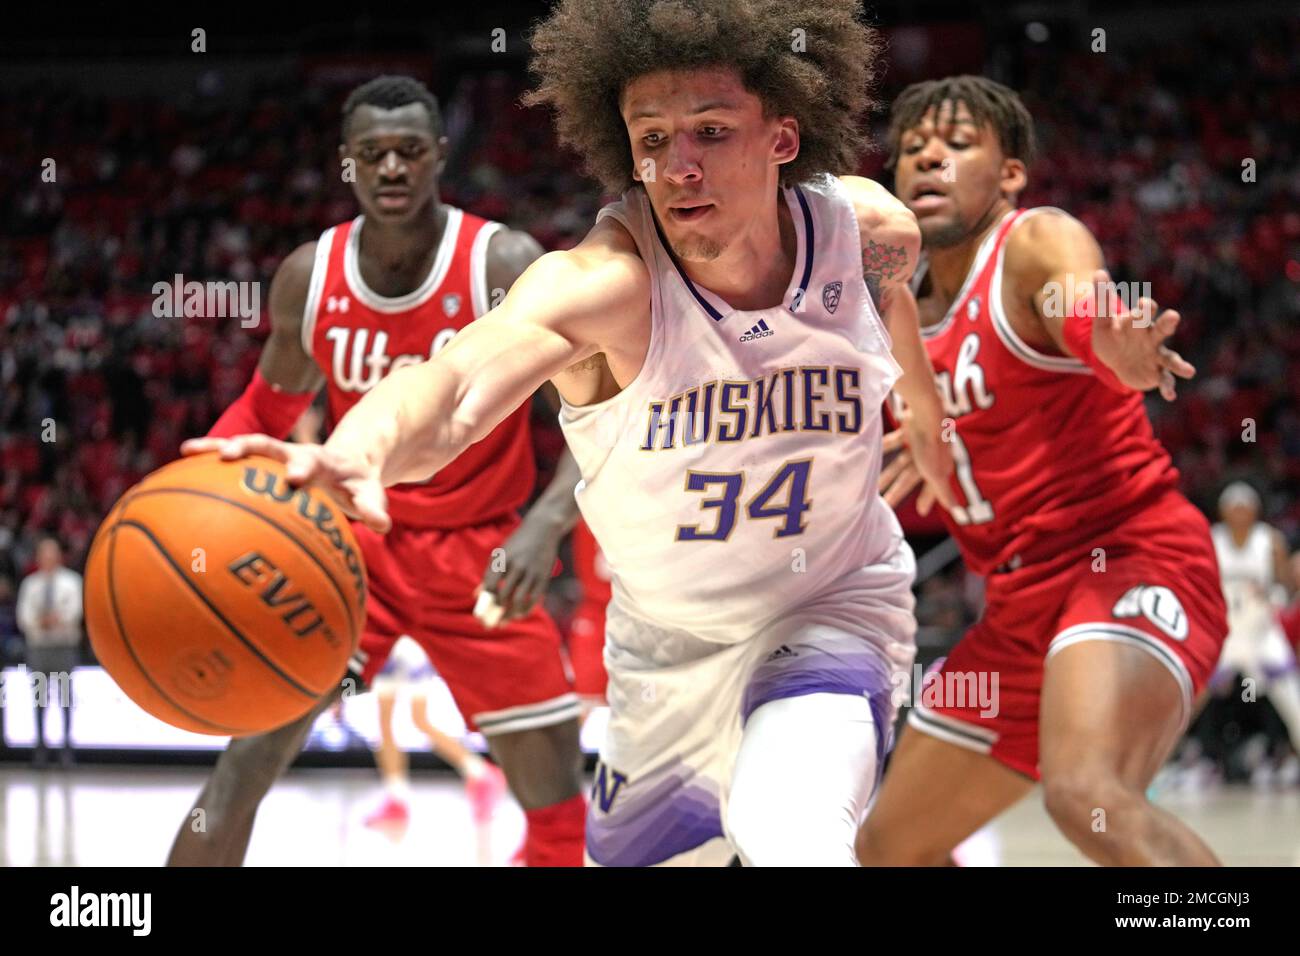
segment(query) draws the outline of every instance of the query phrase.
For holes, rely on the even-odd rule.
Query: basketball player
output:
[[[422,85],[406,77],[380,77],[354,90],[344,105],[340,160],[356,170],[352,189],[364,214],[294,251],[278,269],[269,294],[273,329],[250,387],[209,432],[213,437],[259,431],[283,437],[323,383],[334,421],[391,374],[437,354],[475,321],[541,251],[533,239],[439,202],[438,179],[448,151],[436,102]],[[563,670],[559,631],[541,609],[491,632],[472,615],[483,569],[520,523],[516,513],[531,491],[535,473],[525,407],[485,428],[455,465],[391,490],[392,528],[385,537],[358,525],[355,530],[370,576],[361,682],[376,674],[399,635],[412,635],[447,683],[468,725],[483,732],[527,818],[526,862],[530,865],[580,865],[585,804],[581,794],[577,699]],[[171,864],[237,864],[243,859],[258,803],[296,756],[313,722],[332,697],[299,721],[261,737],[233,740],[195,804],[207,816],[205,829],[183,823],[170,856]]]
[[[951,483],[960,503],[943,517],[970,570],[986,577],[986,609],[920,696],[858,844],[862,862],[876,864],[944,864],[961,841],[1021,797],[1041,778],[1047,811],[1064,834],[1093,861],[1112,864],[1213,864],[1215,854],[1185,825],[1147,801],[1144,791],[1185,729],[1193,699],[1210,674],[1227,628],[1208,523],[1177,491],[1178,474],[1150,428],[1141,393],[1157,386],[1166,399],[1174,398],[1174,378],[1194,375],[1192,367],[1164,345],[1180,317],[1144,298],[1131,312],[1108,293],[1100,248],[1086,227],[1060,209],[1017,209],[1033,154],[1032,120],[1013,90],[984,78],[967,76],[914,84],[894,103],[889,142],[898,195],[918,217],[928,259],[916,281],[922,331],[950,423],[956,469]],[[887,500],[898,504],[917,483],[907,447],[882,475]],[[885,446],[906,446],[907,436],[895,432]]]
[[[897,521],[876,490],[881,454],[879,404],[894,383],[918,409],[908,426],[922,471],[943,488],[951,463],[939,434],[941,415],[906,284],[920,246],[914,217],[874,182],[834,174],[855,167],[878,40],[858,19],[856,0],[726,5],[699,0],[561,0],[533,37],[540,86],[528,101],[554,106],[560,135],[621,199],[606,207],[575,249],[546,254],[524,272],[501,304],[426,363],[399,369],[352,408],[323,447],[288,445],[263,435],[192,443],[230,458],[264,452],[286,462],[291,481],[317,483],[378,531],[391,526],[383,487],[438,474],[550,378],[563,398],[561,424],[582,473],[577,500],[612,572],[605,655],[611,713],[587,820],[587,856],[601,865],[700,864],[854,864],[853,838],[888,745],[892,717],[891,678],[914,659],[913,559]],[[877,291],[891,320],[892,343],[869,291]],[[806,53],[791,49],[792,32],[806,36]]]
[[[1300,754],[1300,680],[1295,657],[1280,624],[1279,613],[1292,589],[1288,552],[1281,532],[1260,520],[1261,502],[1258,493],[1247,482],[1234,481],[1224,488],[1218,502],[1221,521],[1211,528],[1227,605],[1229,631],[1217,666],[1225,679],[1235,672],[1254,681],[1273,704],[1287,729],[1293,749]]]

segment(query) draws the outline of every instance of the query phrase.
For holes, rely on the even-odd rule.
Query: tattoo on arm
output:
[[[595,370],[600,368],[604,362],[604,353],[596,353],[596,354],[569,366],[564,371],[572,373]]]
[[[904,246],[891,246],[868,239],[863,252],[864,278],[878,312],[885,308],[884,295],[888,291],[882,288],[883,284],[894,280],[905,273],[908,256]]]

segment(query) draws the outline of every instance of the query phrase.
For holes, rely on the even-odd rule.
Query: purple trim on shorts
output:
[[[1272,681],[1293,672],[1297,670],[1297,663],[1293,659],[1291,662],[1279,665],[1275,664],[1265,665],[1262,669],[1264,675],[1267,681]]]
[[[1208,688],[1212,691],[1220,693],[1237,685],[1237,679],[1251,678],[1257,675],[1246,674],[1233,667],[1227,668],[1216,668],[1207,682]],[[1284,664],[1265,664],[1260,669],[1260,675],[1266,684],[1290,673],[1300,670],[1300,665],[1295,661]]]
[[[877,749],[877,786],[883,772],[885,755],[892,749],[894,714],[891,669],[878,653],[864,643],[862,650],[847,649],[841,644],[831,648],[823,648],[814,643],[805,642],[789,647],[782,645],[755,668],[742,698],[741,716],[742,727],[757,708],[771,701],[819,693],[832,693],[865,696],[869,702],[876,727]]]
[[[586,849],[592,860],[604,867],[651,866],[724,836],[716,783],[695,773],[678,758],[666,767],[637,779],[626,779],[613,799],[608,812],[602,812],[595,796],[589,803],[586,826]]]

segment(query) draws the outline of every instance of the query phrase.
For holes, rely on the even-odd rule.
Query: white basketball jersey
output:
[[[1274,528],[1262,522],[1255,522],[1243,547],[1237,547],[1227,526],[1222,523],[1214,524],[1211,533],[1217,556],[1226,600],[1231,611],[1247,603],[1260,601],[1264,595],[1268,595],[1275,581],[1274,554]]]
[[[901,529],[876,489],[881,463],[881,403],[901,371],[890,352],[890,342],[863,281],[859,230],[850,198],[838,180],[824,177],[783,191],[797,234],[797,256],[790,285],[781,306],[755,311],[737,310],[690,280],[667,251],[643,188],[635,187],[599,213],[619,220],[633,237],[652,277],[650,342],[641,372],[617,396],[591,406],[562,405],[560,423],[583,476],[576,500],[610,566],[615,605],[625,612],[717,642],[736,643],[776,617],[833,591],[840,576],[886,559],[902,544]]]

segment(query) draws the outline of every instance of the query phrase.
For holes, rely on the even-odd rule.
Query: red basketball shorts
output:
[[[1184,723],[1190,719],[1193,699],[1213,672],[1228,628],[1215,553],[1205,518],[1182,495],[1171,492],[1080,549],[987,577],[985,612],[919,689],[907,722],[912,728],[990,756],[1018,772],[1038,780],[1039,710],[1044,664],[1049,657],[1076,643],[1095,640],[1119,642],[1145,651],[1169,672],[1182,691]]]
[[[578,718],[579,700],[564,669],[560,631],[540,606],[525,617],[488,630],[472,615],[477,590],[495,548],[501,547],[520,521],[512,514],[496,522],[451,530],[421,529],[395,525],[387,535],[379,535],[358,524],[352,525],[370,574],[366,624],[360,646],[366,657],[362,678],[366,684],[382,667],[397,639],[405,634],[419,643],[446,684],[467,724],[487,735],[506,734]]]
[[[604,703],[607,679],[603,658],[607,601],[583,600],[575,609],[569,628],[568,652],[574,677],[574,689],[580,697],[598,703]]]

